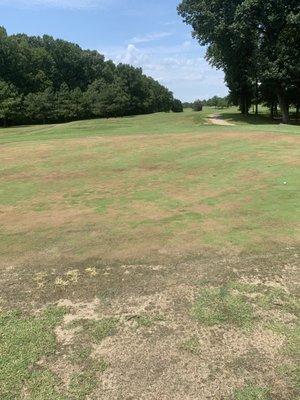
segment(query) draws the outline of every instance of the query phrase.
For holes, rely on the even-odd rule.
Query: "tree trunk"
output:
[[[256,77],[255,86],[255,114],[258,115],[258,80]]]
[[[244,102],[245,106],[244,104],[245,112],[245,116],[248,116],[249,114],[249,109],[248,104],[247,97],[245,97],[245,104]],[[251,105],[250,106],[251,108]]]
[[[290,120],[289,113],[289,106],[285,96],[282,90],[278,90],[277,95],[280,108],[282,115],[282,123],[285,124],[289,124]]]

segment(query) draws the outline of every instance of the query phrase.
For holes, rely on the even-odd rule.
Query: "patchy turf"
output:
[[[261,120],[247,124],[237,116],[236,126],[206,126],[206,117],[214,111],[208,110],[203,113],[165,114],[110,120],[85,121],[63,125],[12,128],[0,131],[0,263],[0,398],[5,400],[26,399],[76,400],[95,399],[161,399],[296,400],[299,396],[299,302],[297,282],[299,243],[299,127],[266,124]],[[220,111],[224,119],[235,120],[231,110]]]

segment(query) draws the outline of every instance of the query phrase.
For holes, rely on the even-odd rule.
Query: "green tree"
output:
[[[201,111],[202,111],[203,107],[202,101],[200,100],[196,100],[193,104],[192,106],[193,110],[198,112]]]
[[[55,95],[52,89],[49,88],[42,92],[34,93],[30,93],[25,97],[24,102],[25,114],[28,119],[34,122],[40,122],[44,123],[55,120],[57,117],[57,111],[55,107],[56,102]]]
[[[197,39],[201,45],[207,46],[208,50],[206,56],[208,60],[213,66],[224,70],[227,84],[230,90],[234,93],[234,97],[242,112],[247,115],[251,104],[251,100],[252,96],[251,91],[252,79],[255,69],[252,63],[255,48],[249,36],[246,42],[236,35],[235,30],[235,12],[237,7],[243,0],[228,1],[218,0],[183,0],[178,9],[179,13],[183,18],[186,23],[191,25],[193,29],[193,34]]]
[[[20,116],[9,119],[13,124],[19,121],[28,122],[67,121],[85,118],[129,115],[165,111],[170,111],[173,101],[172,93],[153,79],[144,75],[141,69],[122,64],[116,66],[112,61],[105,61],[104,56],[95,51],[81,49],[78,45],[46,35],[42,37],[30,37],[24,34],[8,36],[4,28],[0,28],[0,80],[7,82],[15,87],[19,94],[25,98]],[[7,101],[12,98],[7,95]]]
[[[13,84],[9,84],[3,81],[0,81],[0,118],[4,127],[6,126],[8,122],[13,120],[19,115],[20,111],[21,102],[21,98]]]
[[[300,6],[298,0],[237,0],[233,1],[213,0],[183,0],[178,9],[185,22],[193,26],[194,35],[202,45],[208,45],[207,59],[215,66],[224,70],[227,84],[230,90],[231,98],[240,108],[243,113],[247,114],[253,99],[257,103],[259,95],[259,85],[266,84],[274,90],[279,102],[284,122],[289,122],[289,93],[300,86]]]
[[[259,73],[261,82],[272,85],[277,96],[281,111],[284,123],[289,123],[289,104],[290,106],[289,92],[294,89],[300,86],[300,5],[298,0],[246,0],[237,9],[235,17],[236,31],[239,35],[243,35],[250,30],[256,32],[257,41]]]
[[[172,107],[172,111],[176,113],[183,112],[183,105],[181,101],[177,99],[174,99]]]

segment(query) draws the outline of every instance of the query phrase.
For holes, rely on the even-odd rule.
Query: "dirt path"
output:
[[[222,119],[221,115],[219,114],[213,114],[209,116],[208,121],[213,124],[215,125],[228,126],[234,126],[234,124]]]

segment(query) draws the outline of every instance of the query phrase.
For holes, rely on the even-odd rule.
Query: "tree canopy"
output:
[[[144,75],[141,69],[122,64],[116,65],[111,61],[105,61],[104,56],[95,51],[81,49],[78,45],[46,35],[42,37],[31,37],[24,34],[8,35],[3,27],[0,27],[0,121],[3,125],[21,123],[68,121],[78,119],[98,117],[115,117],[127,115],[150,113],[161,111],[170,111],[173,106],[174,99],[172,94],[169,90],[153,79]]]
[[[182,102],[178,99],[174,99],[172,107],[172,111],[177,113],[179,112],[183,112],[183,106]]]
[[[298,0],[183,0],[177,9],[179,13],[187,24],[191,25],[195,36],[201,44],[208,47],[206,56],[210,63],[216,67],[224,70],[227,84],[230,90],[231,100],[238,105],[243,113],[247,114],[252,102],[264,101],[269,104],[279,103],[283,118],[283,122],[289,122],[289,105],[299,107],[300,99],[300,4]]]

